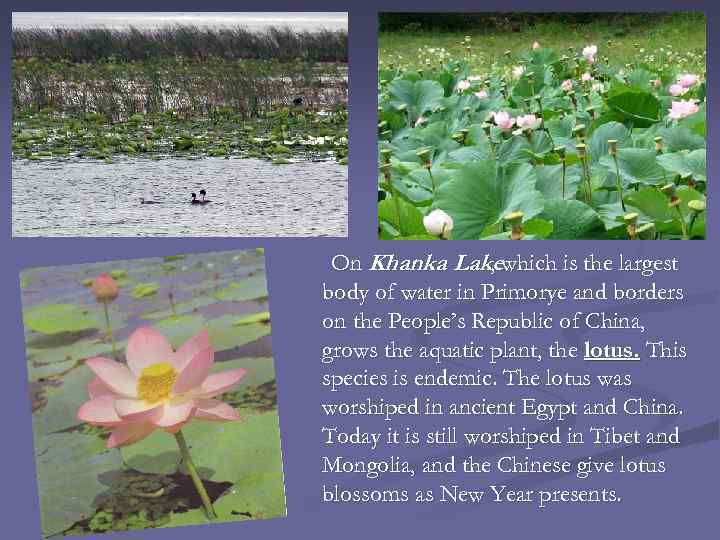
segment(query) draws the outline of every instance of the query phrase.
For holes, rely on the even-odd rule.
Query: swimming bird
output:
[[[143,197],[140,198],[140,203],[143,204],[158,204],[162,203],[160,201],[148,200],[147,200]]]
[[[202,201],[201,201],[197,199],[197,195],[193,192],[191,195],[192,199],[191,200],[191,204],[203,204]]]

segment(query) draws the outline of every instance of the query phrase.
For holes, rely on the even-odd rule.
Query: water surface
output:
[[[333,162],[303,162],[276,166],[265,160],[209,158],[193,160],[173,157],[156,161],[145,158],[123,158],[108,164],[88,159],[32,161],[17,159],[12,161],[13,219],[13,236],[347,236],[347,167]],[[212,203],[202,206],[189,204],[190,193],[205,188]],[[140,205],[140,197],[161,201],[162,204]]]
[[[211,26],[215,27],[230,26],[243,26],[251,29],[260,30],[274,26],[279,27],[288,26],[298,30],[347,29],[347,13],[343,12],[12,12],[12,26],[18,28],[71,28],[94,27],[121,28],[131,26],[142,29],[176,25]]]

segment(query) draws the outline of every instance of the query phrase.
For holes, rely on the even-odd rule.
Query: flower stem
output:
[[[682,232],[682,236],[683,240],[689,240],[689,236],[687,224],[683,215],[682,211],[679,206],[675,206],[675,208],[678,214],[681,225]]]
[[[202,501],[207,518],[211,520],[217,519],[217,514],[216,514],[211,501],[199,476],[191,457],[182,431],[178,431],[174,435],[181,453],[183,462],[187,468],[196,489]]]
[[[115,360],[119,360],[118,359],[116,344],[114,338],[113,331],[109,314],[108,302],[103,302],[104,312],[105,319],[107,328],[107,337],[111,340],[112,348],[112,353]]]
[[[616,172],[616,183],[617,187],[623,212],[625,212],[626,208],[624,202],[622,185],[617,157],[614,153],[613,156]]]
[[[563,200],[565,199],[566,187],[566,163],[565,159],[562,159],[562,196]]]

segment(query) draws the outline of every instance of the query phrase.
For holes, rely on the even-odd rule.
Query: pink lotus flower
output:
[[[592,80],[594,80],[593,79],[592,75],[588,72],[586,72],[581,76],[581,80],[584,82],[588,82]]]
[[[568,92],[573,90],[573,84],[571,80],[567,79],[562,82],[561,87],[562,90]]]
[[[478,99],[484,99],[488,97],[488,94],[486,90],[482,89],[474,94]]]
[[[534,41],[532,45],[532,49],[535,50],[540,49],[541,47],[540,43],[538,41]]]
[[[694,101],[690,100],[682,100],[680,101],[673,101],[671,109],[669,109],[669,118],[673,120],[678,120],[686,117],[696,113],[699,111],[699,107]]]
[[[516,120],[517,126],[522,129],[528,130],[532,130],[536,128],[540,124],[540,120],[533,114],[518,116]]]
[[[89,424],[113,428],[106,447],[111,448],[132,444],[145,438],[157,429],[176,434],[192,418],[213,421],[237,421],[240,417],[236,410],[229,405],[214,398],[235,386],[245,374],[246,370],[239,368],[211,374],[214,358],[207,331],[201,332],[190,339],[176,351],[158,331],[150,327],[141,327],[134,331],[129,338],[126,351],[127,365],[102,357],[89,358],[86,363],[97,376],[88,385],[89,400],[76,411],[78,419]]]
[[[118,297],[119,291],[118,285],[114,278],[112,278],[108,273],[101,273],[94,281],[92,285],[91,290],[97,301],[103,303],[113,301]]]
[[[512,118],[508,112],[502,111],[497,112],[493,112],[492,115],[494,121],[497,126],[504,132],[510,131],[516,120]]]
[[[699,83],[699,77],[694,74],[685,74],[678,76],[677,81],[681,86],[685,88],[689,88]]]
[[[593,44],[590,45],[585,47],[584,47],[582,51],[582,56],[583,56],[587,59],[588,59],[592,58],[594,61],[594,58],[597,54],[598,50],[597,46]]]
[[[689,88],[685,87],[680,84],[672,84],[668,89],[669,93],[673,96],[677,97],[683,95],[688,92]]]

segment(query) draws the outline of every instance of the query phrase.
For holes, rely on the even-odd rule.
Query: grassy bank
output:
[[[382,65],[393,64],[399,67],[415,69],[425,67],[428,60],[435,66],[439,58],[454,59],[468,59],[471,69],[479,75],[492,71],[494,64],[505,62],[505,54],[508,50],[514,56],[528,50],[534,41],[540,42],[542,46],[558,50],[584,43],[595,43],[601,48],[601,55],[607,55],[612,65],[621,66],[631,62],[645,62],[652,66],[662,64],[669,56],[678,68],[704,73],[706,63],[706,26],[704,18],[693,14],[678,14],[672,16],[655,19],[651,17],[641,20],[633,18],[626,24],[610,24],[606,21],[578,24],[545,21],[532,25],[523,25],[510,29],[500,29],[493,27],[482,27],[454,32],[427,29],[419,31],[416,25],[413,31],[381,32],[379,38],[379,55]],[[469,56],[465,51],[463,37],[470,35],[472,47]]]

